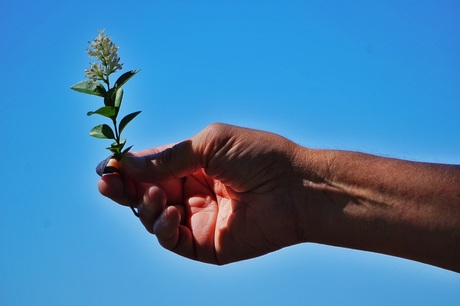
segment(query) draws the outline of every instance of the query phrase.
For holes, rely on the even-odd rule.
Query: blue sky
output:
[[[333,305],[385,304],[454,305],[460,300],[460,274],[410,261],[381,255],[311,244],[295,246],[255,259],[220,267],[193,262],[163,250],[127,208],[115,205],[97,193],[95,165],[107,155],[106,142],[88,137],[88,132],[101,118],[86,117],[86,112],[100,107],[101,100],[70,91],[69,86],[83,79],[89,60],[85,52],[88,43],[103,27],[120,47],[119,54],[126,70],[143,69],[126,86],[122,112],[143,111],[124,132],[135,151],[188,138],[212,122],[223,122],[276,132],[308,147],[353,150],[386,156],[441,163],[460,163],[460,36],[460,5],[456,1],[80,1],[18,1],[0,3],[0,68],[2,152],[0,206],[0,305],[156,305],[175,304],[210,305],[214,304]]]

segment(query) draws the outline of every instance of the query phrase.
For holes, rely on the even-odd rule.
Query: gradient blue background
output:
[[[98,194],[94,168],[109,152],[102,149],[110,143],[89,137],[88,132],[101,118],[87,117],[85,112],[99,108],[102,100],[74,92],[68,88],[82,79],[90,61],[85,52],[87,45],[103,27],[119,46],[124,70],[143,69],[126,85],[123,112],[144,111],[125,131],[129,143],[137,150],[186,139],[213,122],[223,122],[276,132],[308,147],[353,150],[406,159],[444,163],[460,163],[460,5],[457,1],[76,1],[14,1],[0,2],[0,129],[1,133],[0,252],[0,305],[222,305],[241,304],[306,305],[460,305],[460,274],[394,257],[312,244],[298,245],[255,259],[220,267],[190,261],[163,250],[127,208],[116,205]]]

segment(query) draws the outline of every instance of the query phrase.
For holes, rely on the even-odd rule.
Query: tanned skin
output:
[[[125,156],[120,165],[124,180],[117,174],[104,175],[97,185],[101,193],[121,204],[137,203],[140,220],[149,232],[156,235],[160,244],[167,249],[191,259],[220,265],[259,256],[295,244],[312,242],[392,255],[460,272],[460,166],[416,162],[380,157],[356,152],[308,149],[275,134],[222,124],[212,124],[191,138],[178,144],[159,147]]]

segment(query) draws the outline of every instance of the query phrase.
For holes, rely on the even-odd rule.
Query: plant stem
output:
[[[116,118],[112,119],[114,127],[115,135],[117,144],[120,144],[120,137],[119,132],[117,126]]]

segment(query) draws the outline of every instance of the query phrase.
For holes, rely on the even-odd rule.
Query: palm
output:
[[[182,248],[195,250],[192,254],[180,254],[200,261],[216,263],[224,263],[257,256],[283,247],[284,243],[277,241],[276,236],[277,221],[268,219],[268,215],[273,215],[274,205],[274,195],[265,193],[260,195],[250,191],[240,193],[233,191],[231,187],[226,186],[219,181],[210,178],[201,170],[185,178],[183,186],[183,201],[184,209],[179,210],[184,212],[181,217],[182,230],[188,232],[189,240],[182,240],[183,246],[178,245],[178,254]]]

